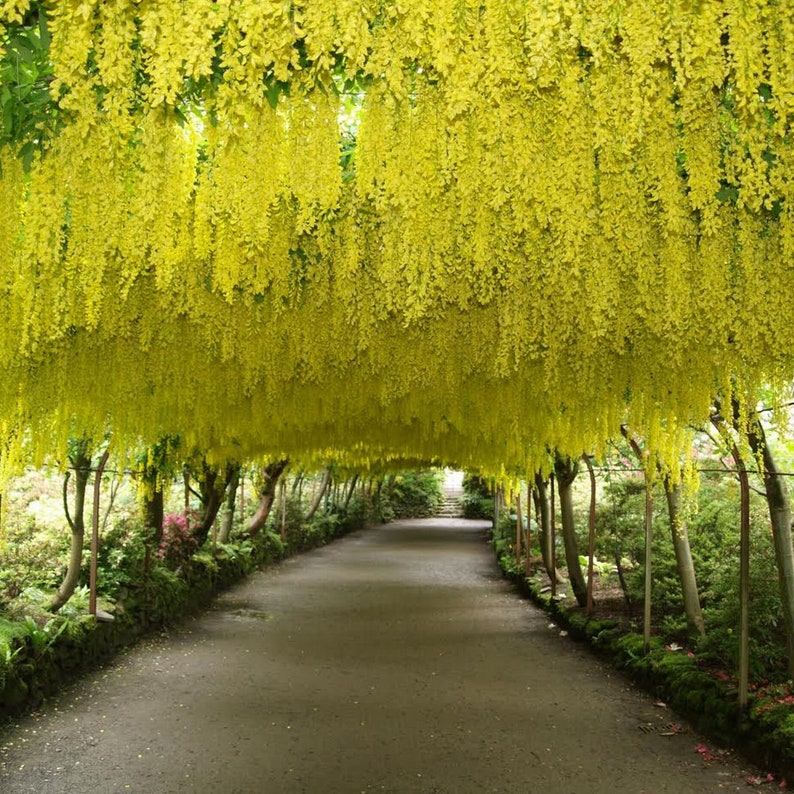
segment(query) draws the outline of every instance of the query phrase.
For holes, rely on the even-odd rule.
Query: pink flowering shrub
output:
[[[190,519],[194,516],[190,513],[165,514],[163,525],[163,535],[156,555],[171,568],[175,568],[188,559],[197,549],[196,539],[192,535],[190,529]]]

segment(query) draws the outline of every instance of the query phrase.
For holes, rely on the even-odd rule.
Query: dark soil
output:
[[[654,703],[563,633],[502,580],[485,539],[485,523],[434,519],[399,523],[361,532],[249,579],[221,597],[210,611],[169,633],[148,640],[0,735],[0,792],[88,793],[253,792],[444,792],[536,792],[543,794],[590,792],[690,792],[745,791],[751,770],[727,753],[706,764],[696,748],[705,743],[662,704]]]

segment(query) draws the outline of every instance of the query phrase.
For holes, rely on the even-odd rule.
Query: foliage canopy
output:
[[[69,434],[151,442],[177,434],[218,454],[304,454],[342,448],[357,462],[394,456],[438,457],[465,465],[535,469],[549,445],[574,455],[598,447],[627,420],[657,448],[672,450],[684,425],[707,417],[714,394],[788,385],[794,356],[794,149],[794,21],[786,0],[400,0],[155,0],[2,0],[0,35],[0,241],[0,414],[6,439],[34,439],[42,452],[63,447]]]

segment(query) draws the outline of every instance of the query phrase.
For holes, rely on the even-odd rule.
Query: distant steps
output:
[[[444,518],[459,518],[463,517],[463,488],[453,488],[445,487],[442,489],[443,499],[436,511],[434,516]]]

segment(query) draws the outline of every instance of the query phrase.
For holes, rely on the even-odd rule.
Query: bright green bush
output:
[[[462,486],[464,491],[462,500],[464,517],[468,519],[480,519],[489,520],[493,518],[494,500],[489,481],[475,474],[466,474],[463,479]]]
[[[380,498],[384,517],[390,513],[392,518],[407,518],[432,516],[441,504],[443,498],[441,488],[443,473],[433,470],[414,472],[402,472],[387,476],[381,489]]]

